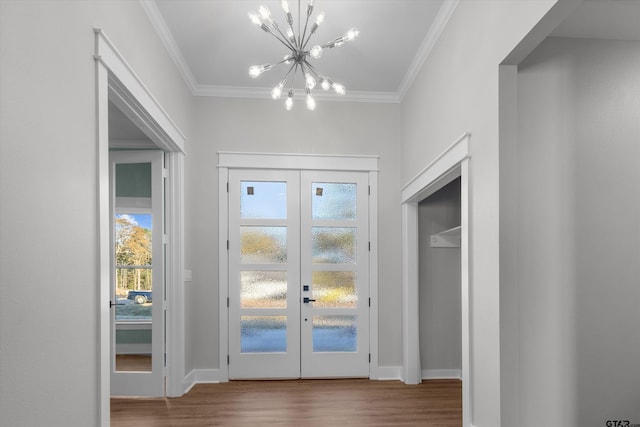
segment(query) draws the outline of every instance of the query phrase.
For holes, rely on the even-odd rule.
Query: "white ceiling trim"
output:
[[[195,94],[198,84],[174,39],[155,1],[156,0],[139,0],[143,8],[170,55],[191,92]]]
[[[271,99],[271,88],[267,87],[237,87],[227,86],[197,85],[193,93],[196,96],[207,96],[237,98],[262,99]],[[314,99],[324,101],[347,102],[395,103],[399,103],[400,99],[397,93],[393,92],[348,91],[343,97],[329,92],[325,93],[319,91],[314,93]],[[298,91],[293,98],[297,99],[304,99],[304,93]]]
[[[347,92],[346,96],[333,96],[320,93],[314,94],[316,99],[326,101],[385,103],[400,103],[410,87],[452,15],[460,0],[445,0],[411,64],[397,92],[379,92],[357,91]],[[208,96],[238,98],[269,99],[271,88],[261,88],[203,85],[197,82],[180,51],[173,37],[154,0],[139,0],[143,8],[186,83],[194,96]]]
[[[397,96],[400,101],[402,100],[413,83],[424,63],[434,47],[436,42],[444,30],[460,0],[445,0],[440,8],[436,17],[428,32],[420,46],[398,90]]]

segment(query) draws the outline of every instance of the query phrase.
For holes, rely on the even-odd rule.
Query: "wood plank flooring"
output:
[[[198,384],[184,396],[176,398],[142,399],[111,399],[111,427],[188,427],[223,426],[306,426],[312,427],[349,426],[396,426],[457,427],[462,426],[462,383],[458,380],[428,380],[419,385],[407,385],[397,381],[372,381],[364,379],[335,380],[249,381],[236,381],[218,384]]]

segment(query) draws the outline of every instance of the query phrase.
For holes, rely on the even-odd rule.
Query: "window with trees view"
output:
[[[117,305],[116,310],[116,320],[127,321],[135,320],[140,321],[150,321],[152,312],[152,292],[153,288],[152,273],[152,214],[130,214],[120,213],[115,215],[115,260],[116,266],[115,273]]]

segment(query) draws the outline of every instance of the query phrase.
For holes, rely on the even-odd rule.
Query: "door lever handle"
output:
[[[112,308],[113,306],[120,305],[126,305],[122,303],[113,303],[111,300],[109,303],[109,308]]]
[[[311,299],[307,297],[303,297],[303,303],[315,302],[316,301],[315,299]]]

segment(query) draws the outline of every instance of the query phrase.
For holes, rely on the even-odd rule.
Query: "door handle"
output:
[[[113,303],[111,300],[109,303],[109,308],[112,308],[113,306],[120,305],[126,305],[122,303]]]
[[[303,303],[308,303],[317,301],[315,299],[311,299],[307,297],[303,297]]]

